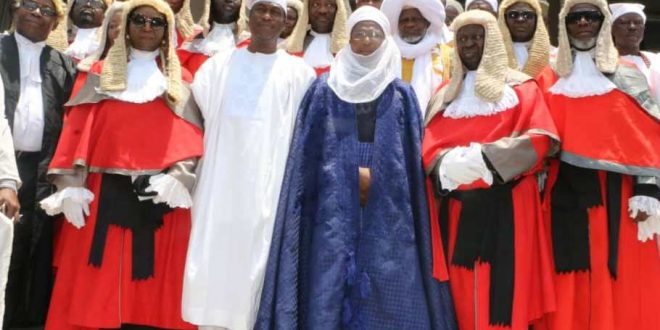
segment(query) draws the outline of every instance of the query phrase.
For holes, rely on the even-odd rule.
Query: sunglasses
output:
[[[132,14],[129,19],[130,23],[137,27],[145,27],[148,23],[152,29],[159,29],[167,27],[167,22],[165,18],[155,17],[152,18],[146,17],[140,14]]]
[[[524,20],[530,20],[534,19],[538,16],[535,12],[531,11],[507,11],[506,14],[507,18],[513,20],[517,20],[521,18]]]
[[[26,10],[30,12],[35,12],[33,11],[39,10],[40,14],[46,17],[56,17],[57,13],[55,9],[51,7],[47,6],[41,6],[37,3],[33,1],[26,0],[21,2],[21,7]]]
[[[584,19],[588,23],[602,22],[604,19],[604,15],[599,12],[595,11],[578,11],[580,12],[575,12],[567,14],[566,19],[565,18],[567,24],[576,24]]]

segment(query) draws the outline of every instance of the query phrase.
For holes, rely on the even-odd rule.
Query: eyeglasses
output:
[[[47,6],[41,6],[37,3],[33,1],[27,0],[21,2],[21,7],[26,10],[30,12],[35,12],[33,11],[39,10],[40,14],[46,17],[55,17],[58,15],[55,9],[51,7]]]
[[[592,24],[596,22],[602,22],[604,19],[604,15],[599,12],[595,11],[580,11],[578,12],[568,13],[565,20],[567,24],[576,24],[584,19],[587,23]]]
[[[537,16],[536,12],[530,11],[507,11],[506,14],[507,18],[513,20],[518,20],[521,18],[524,20],[531,20],[535,19]]]
[[[384,34],[379,31],[374,30],[370,31],[357,31],[351,34],[351,39],[360,40],[364,40],[368,38],[373,39],[381,39],[385,38]]]
[[[103,9],[106,7],[105,3],[101,0],[75,0],[76,4],[85,5],[87,5],[95,9]]]
[[[145,27],[148,23],[152,29],[159,29],[167,27],[167,23],[166,19],[158,17],[149,18],[144,16],[140,14],[134,14],[130,16],[129,21],[134,25],[138,27]]]

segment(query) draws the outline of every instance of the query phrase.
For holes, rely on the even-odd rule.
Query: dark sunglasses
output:
[[[145,27],[148,23],[152,29],[159,29],[167,27],[167,23],[166,19],[158,17],[149,18],[144,16],[140,14],[132,14],[129,19],[130,23],[138,27]]]
[[[538,16],[535,12],[531,11],[508,11],[507,10],[506,15],[508,19],[517,20],[521,18],[525,20],[530,20],[534,19]]]
[[[21,2],[21,7],[26,10],[30,12],[34,12],[38,9],[41,14],[42,15],[46,17],[56,17],[57,13],[55,9],[51,7],[47,6],[41,6],[37,3],[33,1],[27,0]]]
[[[580,12],[575,12],[567,14],[566,19],[565,18],[567,24],[575,24],[579,22],[584,19],[585,21],[589,23],[602,22],[604,19],[604,15],[599,12],[595,11],[578,11]]]

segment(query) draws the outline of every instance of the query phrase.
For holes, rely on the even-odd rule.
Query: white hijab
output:
[[[331,67],[327,82],[329,86],[341,100],[350,103],[365,103],[373,101],[378,98],[389,84],[401,74],[401,55],[390,35],[390,25],[388,20],[382,12],[372,6],[363,6],[351,14],[347,22],[347,31],[351,32],[357,23],[365,21],[372,21],[379,25],[387,37],[378,49],[366,56],[357,54],[352,51],[350,44],[346,45],[336,56]]]

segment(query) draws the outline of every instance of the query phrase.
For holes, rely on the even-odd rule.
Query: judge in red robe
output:
[[[431,207],[434,260],[434,276],[441,280],[449,278],[459,329],[528,329],[530,324],[555,308],[548,234],[542,225],[541,203],[535,174],[541,169],[543,159],[557,142],[556,131],[537,84],[527,75],[507,68],[507,55],[496,20],[489,12],[475,10],[457,16],[452,26],[456,34],[455,66],[451,81],[435,95],[427,113],[423,150],[423,159],[428,177],[429,199]]]
[[[238,25],[239,15],[241,7],[241,0],[206,0],[203,15],[199,22],[203,29],[203,32],[197,35],[193,40],[184,42],[177,51],[182,66],[194,75],[201,66],[207,59],[219,52],[226,51],[230,51],[237,47],[239,39],[242,34]]]
[[[46,329],[116,328],[129,324],[171,329],[189,329],[194,327],[183,321],[181,315],[181,300],[184,266],[190,230],[190,192],[195,180],[194,171],[203,148],[202,133],[198,113],[187,86],[181,79],[181,70],[170,37],[173,32],[174,16],[170,8],[159,0],[133,0],[125,4],[121,25],[127,27],[115,42],[104,61],[96,62],[69,102],[59,143],[49,169],[49,178],[58,186],[58,192],[41,202],[41,206],[50,214],[62,212],[65,217],[57,252],[59,265],[49,312]]]
[[[656,303],[660,294],[660,260],[657,243],[660,230],[660,210],[658,180],[660,176],[660,109],[650,97],[646,80],[635,67],[618,63],[618,55],[613,43],[610,28],[612,19],[605,0],[567,0],[560,14],[559,48],[556,64],[542,72],[538,80],[545,92],[545,97],[562,141],[561,150],[551,162],[544,204],[547,227],[551,230],[555,272],[554,279],[557,295],[557,312],[548,316],[539,329],[581,330],[586,329],[659,329],[660,319]]]
[[[302,57],[308,65],[313,68],[318,76],[329,71],[334,57],[348,42],[348,33],[345,28],[346,22],[351,8],[347,8],[348,2],[344,0],[303,0],[303,12],[298,18],[298,23],[288,38],[286,50],[293,55]]]

